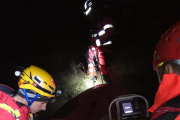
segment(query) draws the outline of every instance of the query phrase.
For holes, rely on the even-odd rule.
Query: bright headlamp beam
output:
[[[15,71],[15,76],[20,76],[21,74],[21,72],[19,71]]]

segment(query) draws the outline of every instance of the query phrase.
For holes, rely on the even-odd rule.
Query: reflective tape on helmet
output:
[[[90,0],[87,0],[84,5],[84,8],[87,9],[87,2]]]
[[[87,0],[84,5],[84,8],[87,9],[87,5],[90,6],[92,5],[92,2],[90,2],[89,1],[90,0]],[[88,1],[90,3],[88,5]]]
[[[103,36],[101,35],[105,34],[105,32],[106,31],[102,30],[98,33],[99,36]]]
[[[115,27],[111,24],[107,24],[102,28],[105,30],[109,28],[113,28]]]
[[[102,45],[101,44],[99,39],[96,39],[96,45],[98,46]]]
[[[165,63],[163,62],[162,62],[157,65],[160,66],[161,66]]]
[[[14,116],[16,120],[19,120],[20,114],[19,110],[17,109],[15,109],[15,110],[8,105],[4,103],[0,103],[0,108],[4,109],[10,113]]]
[[[89,8],[88,9],[85,13],[87,16],[91,10],[91,7]]]
[[[112,41],[107,41],[109,42],[106,42],[102,45],[107,45],[112,44]]]
[[[92,2],[89,2],[88,6],[91,6],[92,4]]]
[[[37,75],[36,75],[31,78],[39,85],[43,82],[43,79],[41,78]]]

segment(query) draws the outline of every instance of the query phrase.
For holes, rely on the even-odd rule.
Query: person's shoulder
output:
[[[15,91],[15,90],[8,86],[3,84],[0,84],[0,91],[1,91],[9,95],[9,96],[13,96]]]
[[[0,84],[0,103],[4,103],[14,105],[12,104],[16,104],[15,100],[11,97],[13,96],[15,91],[11,88],[3,84]]]

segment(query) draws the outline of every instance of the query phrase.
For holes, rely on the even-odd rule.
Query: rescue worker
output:
[[[91,33],[92,32],[90,45],[88,47],[88,52],[86,53],[86,57],[88,65],[88,74],[90,79],[94,80],[98,79],[96,77],[96,71],[99,70],[103,79],[106,83],[107,84],[112,83],[112,74],[111,70],[110,65],[112,58],[112,45],[114,29],[113,20],[111,15],[109,11],[109,6],[101,1],[93,0],[87,0],[84,5],[85,11],[85,13],[84,13],[90,21],[91,22],[89,22],[92,27]]]
[[[151,120],[180,120],[180,21],[179,21],[168,29],[161,37],[158,43],[154,54],[153,67],[153,68],[157,73],[159,80],[160,85],[159,86],[158,90],[155,97],[154,104],[148,111],[152,112]]]
[[[51,103],[55,102],[55,96],[56,96],[60,95],[61,91],[57,90],[56,91],[56,86],[54,81],[50,74],[48,73],[44,70],[38,67],[31,65],[31,66],[25,69],[21,68],[20,71],[16,71],[14,75],[19,76],[19,79],[18,84],[19,88],[16,94],[15,95],[13,94],[14,90],[13,89],[9,87],[4,85],[0,85],[0,119],[3,120],[34,120],[36,119],[35,115],[33,119],[33,115],[38,112],[42,110],[46,110],[46,107],[47,103]]]

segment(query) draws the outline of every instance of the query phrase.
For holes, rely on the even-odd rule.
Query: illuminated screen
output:
[[[133,111],[132,107],[131,102],[127,102],[129,103],[122,103],[123,109],[125,114],[126,113],[132,113]]]

